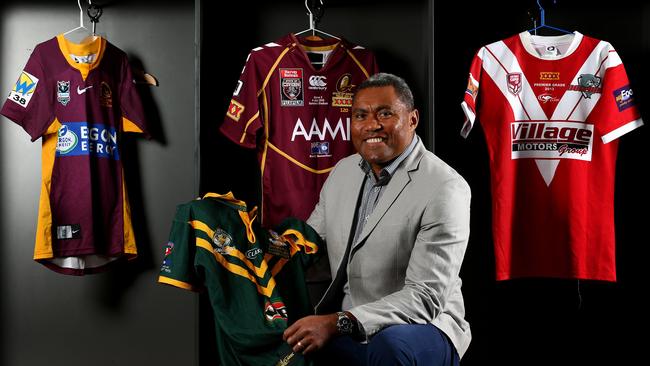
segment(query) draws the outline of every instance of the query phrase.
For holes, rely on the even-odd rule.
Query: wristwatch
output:
[[[352,335],[354,330],[354,322],[349,315],[345,312],[337,312],[338,319],[336,325],[338,333],[342,335]]]

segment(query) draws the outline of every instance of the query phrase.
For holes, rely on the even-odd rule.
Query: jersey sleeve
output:
[[[120,101],[122,116],[122,131],[127,132],[142,133],[145,137],[150,138],[149,132],[147,128],[144,116],[144,111],[141,100],[134,83],[131,69],[128,60],[125,56],[122,60]]]
[[[251,51],[243,69],[232,96],[224,121],[219,129],[224,135],[237,144],[249,148],[256,148],[256,132],[262,127],[262,120],[260,114],[259,95],[261,88],[261,76],[257,66],[256,58],[253,51]]]
[[[290,244],[292,253],[300,255],[300,259],[304,269],[309,267],[319,259],[323,252],[318,249],[322,246],[322,240],[316,231],[303,221],[295,218],[286,218],[275,230]]]
[[[190,208],[188,204],[178,206],[175,217],[173,221],[168,243],[166,244],[164,259],[161,268],[158,282],[170,285],[184,289],[196,291],[202,289],[201,283],[196,276],[194,262],[196,251],[196,247],[194,237],[194,231],[189,223],[190,219]]]
[[[476,103],[479,91],[479,83],[482,72],[482,63],[483,65],[482,57],[483,47],[476,54],[473,59],[470,68],[466,90],[465,90],[463,102],[461,103],[461,107],[465,115],[465,120],[460,133],[465,138],[468,136],[474,124],[476,117],[476,110],[477,108]]]
[[[51,90],[39,58],[39,47],[36,47],[12,89],[0,112],[3,115],[22,127],[30,136],[32,141],[34,141],[46,133],[47,129],[54,121],[54,110],[51,98],[54,94]]]
[[[603,143],[608,143],[637,128],[643,125],[626,72],[618,53],[611,47],[604,50],[609,54],[604,57],[605,60],[604,65],[606,68],[603,78],[602,92],[601,97],[588,119],[595,124],[596,133],[601,137]]]

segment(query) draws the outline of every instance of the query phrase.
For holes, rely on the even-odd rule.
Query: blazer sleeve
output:
[[[350,312],[359,320],[367,336],[371,336],[387,326],[395,324],[424,324],[433,322],[445,308],[447,301],[454,298],[454,292],[459,290],[461,281],[459,277],[459,273],[466,249],[469,237],[470,204],[471,194],[469,187],[461,176],[453,176],[434,190],[435,194],[426,205],[422,214],[415,240],[408,264],[403,288],[376,301],[351,308]]]

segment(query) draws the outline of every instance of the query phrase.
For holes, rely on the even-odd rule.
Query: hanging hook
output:
[[[83,20],[83,9],[81,5],[81,1],[79,0],[78,1],[78,5],[80,12],[79,16],[80,20],[80,28],[85,28]]]
[[[103,11],[102,7],[95,4],[93,4],[91,0],[88,0],[89,4],[88,8],[87,9],[87,13],[93,25],[93,28],[92,33],[95,34],[96,32],[96,23],[99,22],[99,18],[100,18],[103,12]]]

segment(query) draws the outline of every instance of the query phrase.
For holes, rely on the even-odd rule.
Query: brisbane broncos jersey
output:
[[[133,258],[137,253],[123,177],[121,142],[123,132],[147,133],[141,103],[133,83],[126,54],[99,36],[85,44],[73,44],[60,35],[36,46],[20,76],[3,107],[1,113],[23,127],[33,141],[42,136],[42,180],[34,259],[58,272],[79,275],[100,271],[120,257]]]
[[[615,281],[614,185],[618,138],[643,124],[636,106],[632,89],[618,53],[610,44],[578,33],[552,37],[531,36],[527,31],[481,48],[473,60],[462,107],[467,117],[461,133],[467,137],[476,117],[480,120],[487,141],[491,171],[493,228],[497,280],[520,277],[553,277]]]
[[[290,34],[276,41],[254,49],[250,53],[236,87],[224,121],[220,129],[228,138],[244,147],[257,148],[262,178],[262,224],[269,227],[276,225],[285,217],[292,216],[305,220],[314,208],[321,188],[329,172],[340,159],[355,152],[350,139],[350,108],[355,87],[378,70],[373,53],[359,46],[353,45],[344,40],[332,39],[313,41]],[[319,58],[322,68],[316,68],[310,58]]]
[[[207,290],[214,314],[218,355],[221,365],[235,366],[240,365],[262,366],[289,365],[303,365],[307,363],[300,355],[293,354],[288,344],[283,341],[282,335],[288,324],[312,313],[303,272],[316,258],[320,239],[317,233],[306,224],[296,219],[287,219],[273,231],[255,229],[256,207],[248,213],[245,202],[236,200],[231,193],[224,195],[209,193],[201,199],[179,205],[173,222],[160,273],[159,282],[190,290]]]

